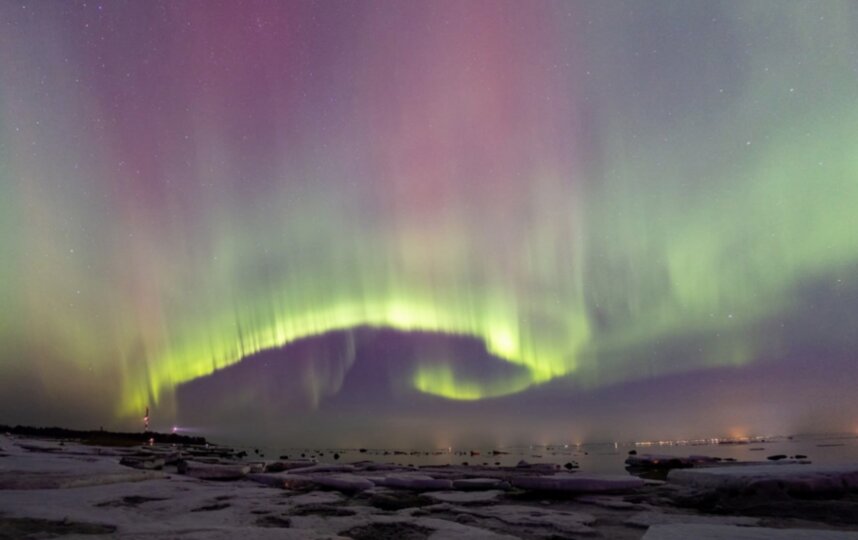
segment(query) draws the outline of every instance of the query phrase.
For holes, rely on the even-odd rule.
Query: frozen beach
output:
[[[308,459],[252,460],[221,447],[160,445],[129,447],[104,447],[0,435],[0,538],[87,538],[160,539],[297,538],[406,539],[515,539],[607,538],[661,540],[680,538],[858,539],[858,466],[799,464],[718,465],[670,470],[666,482],[641,479],[633,475],[597,474],[539,464],[410,467],[373,461],[327,464]]]

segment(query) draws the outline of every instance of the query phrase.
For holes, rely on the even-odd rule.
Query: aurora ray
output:
[[[798,292],[810,284],[849,281],[858,269],[858,115],[852,102],[858,93],[858,9],[850,2],[658,2],[646,9],[629,2],[483,2],[282,4],[263,2],[32,3],[0,5],[0,300],[0,371],[7,382],[29,380],[60,407],[79,400],[94,408],[109,406],[119,420],[131,418],[150,403],[169,410],[176,388],[258,353],[313,336],[365,327],[471,336],[484,342],[487,354],[521,369],[495,377],[464,376],[454,358],[416,363],[408,384],[419,392],[462,401],[517,394],[551,381],[569,380],[571,392],[626,380],[722,365],[745,365],[800,349],[803,338],[776,323],[805,309]],[[679,358],[661,353],[679,344],[692,353]]]

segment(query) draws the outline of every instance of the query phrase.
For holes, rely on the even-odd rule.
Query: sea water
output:
[[[858,463],[858,436],[851,435],[779,437],[732,441],[715,440],[695,442],[662,441],[658,442],[620,442],[519,446],[491,448],[337,448],[333,447],[317,448],[290,446],[257,446],[245,443],[231,444],[227,441],[219,441],[238,450],[245,450],[250,458],[262,458],[266,460],[311,458],[323,463],[347,463],[365,460],[415,466],[467,465],[513,466],[522,461],[530,463],[552,463],[562,467],[569,463],[577,464],[581,471],[596,473],[625,473],[625,460],[630,452],[686,457],[692,455],[700,455],[740,461],[768,461],[768,456],[783,455],[788,457],[802,456],[816,464],[831,464]]]

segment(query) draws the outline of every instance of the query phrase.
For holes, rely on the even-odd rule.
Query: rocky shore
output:
[[[657,470],[665,480],[646,479],[633,475],[599,475],[555,465],[520,463],[516,466],[461,465],[413,467],[370,461],[328,464],[306,458],[269,460],[253,459],[232,449],[205,444],[156,442],[133,446],[104,446],[7,434],[0,437],[0,539],[38,538],[211,539],[245,538],[322,539],[542,539],[603,538],[665,540],[684,538],[858,539],[858,466],[817,466],[804,459],[775,460],[746,464],[692,456],[665,465],[658,456],[629,456],[628,465],[643,472]]]

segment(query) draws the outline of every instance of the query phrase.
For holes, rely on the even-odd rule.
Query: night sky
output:
[[[136,428],[147,405],[157,429],[180,425],[217,433],[267,432],[313,442],[451,443],[470,438],[498,442],[858,430],[858,142],[858,3],[849,0],[477,1],[276,2],[272,1],[1,1],[0,12],[0,422]]]

